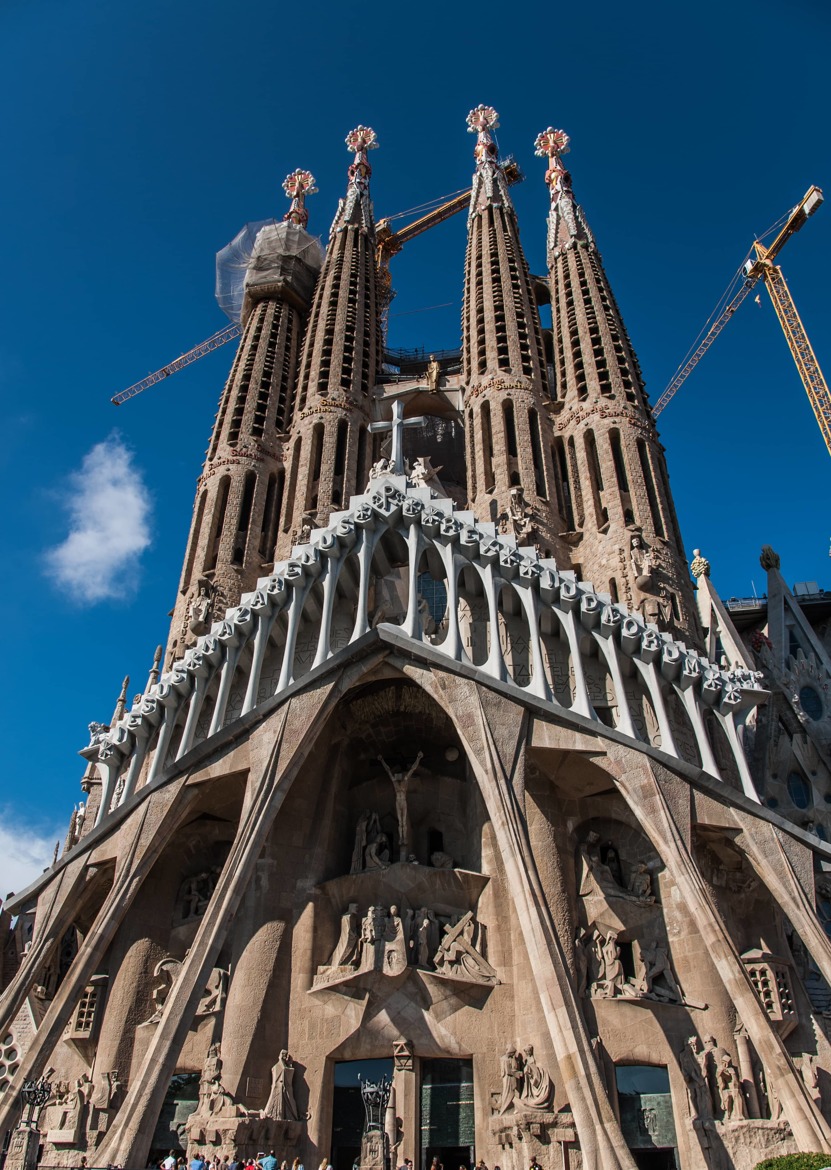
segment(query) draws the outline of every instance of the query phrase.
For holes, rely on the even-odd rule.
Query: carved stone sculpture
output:
[[[650,552],[646,547],[639,533],[634,533],[631,538],[630,545],[630,560],[636,584],[641,588],[646,588],[651,584],[653,567],[652,557]]]
[[[438,943],[437,934],[437,924],[433,912],[426,907],[422,907],[418,912],[415,919],[415,944],[414,948],[417,965],[421,967],[428,967],[429,963],[437,948]]]
[[[367,847],[365,853],[365,866],[366,870],[388,868],[390,863],[389,842],[386,834],[380,833]]]
[[[407,795],[409,784],[423,757],[423,753],[419,751],[415,761],[408,772],[401,771],[393,772],[381,755],[377,757],[387,773],[394,788],[399,841],[399,859],[405,862],[410,851],[410,828]]]
[[[444,869],[450,869],[454,868],[454,862],[452,856],[442,850],[437,850],[430,854],[430,861],[433,868]]]
[[[746,1118],[746,1111],[742,1094],[740,1078],[729,1054],[724,1052],[716,1069],[716,1082],[723,1114],[725,1121],[742,1120]]]
[[[691,1036],[679,1055],[679,1064],[687,1088],[691,1119],[696,1120],[712,1119],[712,1100],[706,1076],[705,1057],[698,1036]]]
[[[550,1076],[547,1071],[540,1067],[535,1058],[533,1046],[528,1044],[522,1053],[523,1071],[523,1082],[520,1097],[521,1107],[533,1110],[548,1110],[551,1106],[554,1093],[554,1087]]]
[[[655,897],[652,891],[652,879],[646,863],[639,862],[630,877],[628,889],[630,893],[642,901],[654,903]]]
[[[101,1075],[101,1079],[95,1089],[90,1102],[94,1108],[103,1111],[116,1107],[122,1087],[117,1069]]]
[[[333,967],[348,966],[356,966],[359,960],[360,940],[360,921],[357,903],[350,903],[341,920],[341,930],[339,939],[328,965]]]
[[[177,959],[167,956],[156,964],[154,971],[155,982],[151,993],[154,1010],[145,1024],[157,1023],[161,1020],[165,1004],[175,981],[181,969],[181,961]]]
[[[600,970],[599,978],[592,988],[592,994],[600,998],[612,998],[623,993],[623,987],[625,980],[625,975],[622,963],[620,959],[620,949],[617,943],[617,932],[610,930],[605,936],[597,931],[594,942],[595,952]]]
[[[514,1046],[509,1046],[504,1054],[500,1059],[500,1073],[502,1090],[497,1111],[500,1115],[504,1114],[512,1105],[518,1094],[521,1083],[521,1061]]]
[[[223,1009],[227,992],[228,971],[220,968],[213,968],[205,991],[196,1011],[196,1016],[205,1016],[217,1013]]]
[[[510,489],[508,521],[514,536],[518,539],[527,539],[533,531],[533,523],[531,510],[524,496],[524,490],[520,484]]]
[[[426,379],[428,390],[432,393],[438,392],[439,387],[439,382],[441,374],[441,367],[434,354],[431,354],[429,360],[426,371]]]
[[[364,853],[369,841],[375,838],[380,832],[380,825],[377,815],[366,808],[360,815],[357,822],[350,873],[354,874],[362,872],[364,868]]]
[[[436,971],[449,976],[460,976],[473,982],[488,984],[496,984],[499,980],[496,972],[474,946],[473,941],[477,925],[472,913],[468,912],[454,925],[445,925],[445,932],[434,960]]]
[[[643,965],[642,984],[641,991],[648,997],[670,1002],[683,1002],[683,995],[674,976],[666,948],[653,940],[641,947],[641,958]]]
[[[408,962],[407,941],[402,920],[398,912],[398,906],[392,905],[384,924],[384,949],[383,968],[389,974],[397,974],[406,969]]]
[[[289,1053],[285,1049],[280,1052],[277,1062],[271,1069],[271,1092],[261,1116],[284,1121],[298,1121],[299,1117],[294,1095],[294,1084],[295,1066]]]

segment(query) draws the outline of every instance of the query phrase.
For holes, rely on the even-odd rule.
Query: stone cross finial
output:
[[[406,472],[403,455],[403,427],[422,426],[426,420],[421,416],[404,420],[404,403],[398,398],[392,405],[392,422],[378,422],[370,424],[369,431],[374,432],[392,431],[392,439],[389,474],[402,475]]]
[[[710,573],[710,563],[706,558],[701,555],[700,549],[693,549],[694,556],[690,566],[690,570],[693,576],[697,579],[702,576],[709,577]]]
[[[291,200],[290,209],[283,218],[286,222],[291,222],[303,228],[307,226],[309,216],[305,206],[305,199],[307,195],[317,193],[314,176],[307,170],[297,169],[286,177],[282,185],[285,193]]]

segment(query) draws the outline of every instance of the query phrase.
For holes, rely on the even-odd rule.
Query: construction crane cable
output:
[[[685,368],[690,358],[698,349],[702,339],[708,332],[712,324],[721,314],[726,306],[735,294],[735,290],[740,280],[744,279],[744,263],[748,258],[749,252],[745,259],[731,278],[730,282],[719,298],[714,308],[685,354],[682,360],[674,372],[669,384],[670,386],[680,371]]]
[[[422,204],[396,214],[390,216],[384,217],[387,221],[391,222],[400,218],[421,212],[426,212],[440,206],[469,191],[470,187],[465,187],[442,197],[428,201]]]

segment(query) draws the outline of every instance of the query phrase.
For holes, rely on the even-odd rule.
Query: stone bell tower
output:
[[[570,140],[563,131],[549,128],[535,139],[536,154],[548,158],[547,182],[551,193],[547,248],[551,295],[554,350],[555,437],[552,451],[556,466],[558,503],[569,531],[573,565],[588,580],[652,622],[670,626],[683,636],[698,639],[698,627],[680,531],[672,499],[664,454],[645,392],[641,372],[582,208],[574,200],[570,176],[562,161]]]
[[[336,213],[302,351],[297,396],[297,412],[287,447],[287,485],[277,543],[278,559],[287,556],[303,531],[325,524],[331,511],[339,509],[353,492],[365,485],[368,467],[370,395],[380,368],[382,351],[375,255],[375,226],[369,188],[371,169],[366,152],[378,146],[374,130],[360,125],[346,137],[346,145],[355,157],[349,168],[347,192]]]
[[[546,555],[564,555],[560,534],[564,528],[552,497],[554,481],[551,426],[547,410],[549,394],[541,327],[527,264],[520,241],[516,216],[491,132],[499,125],[494,108],[480,105],[468,115],[468,131],[477,134],[476,164],[470,204],[462,328],[468,458],[468,492],[471,508],[480,521],[507,519],[503,524],[522,544],[537,544]]]
[[[265,225],[258,233],[245,277],[242,317],[243,336],[218,408],[206,460],[198,484],[191,529],[168,641],[168,664],[178,657],[223,614],[227,606],[237,605],[243,592],[253,589],[258,578],[272,562],[285,479],[281,438],[291,425],[302,333],[322,259],[319,242],[306,231],[308,217],[304,198],[316,190],[311,172],[296,169],[282,184],[292,203],[282,222]]]

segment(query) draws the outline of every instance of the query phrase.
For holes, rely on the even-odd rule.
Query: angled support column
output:
[[[7,1125],[11,1113],[16,1109],[20,1091],[27,1080],[36,1080],[42,1073],[55,1046],[59,1041],[84,988],[102,961],[120,924],[153,865],[169,842],[191,805],[198,797],[197,789],[186,789],[183,783],[171,785],[154,794],[152,804],[154,816],[150,817],[151,801],[147,801],[135,812],[138,820],[130,845],[118,859],[119,867],[113,884],[34,1037],[11,1084],[0,1102],[0,1132]]]
[[[831,985],[831,942],[821,926],[813,904],[805,892],[781,841],[778,830],[769,823],[748,823],[741,817],[743,833],[737,843],[744,851],[762,883],[771,891],[791,922],[827,982]]]
[[[259,775],[249,779],[249,790],[234,842],[198,931],[165,1004],[163,1015],[98,1158],[101,1162],[127,1166],[144,1165],[163,1100],[183,1044],[204,989],[277,814],[288,793],[296,773],[317,739],[308,729],[325,725],[324,705],[333,706],[340,693],[331,682],[310,693],[291,698],[274,718],[277,722],[272,747]]]
[[[711,900],[700,872],[673,817],[660,785],[648,761],[644,759],[633,767],[631,760],[620,761],[622,774],[616,777],[617,784],[672,876],[715,966],[773,1086],[801,1150],[831,1152],[831,1128],[816,1106],[759,999],[723,921]]]
[[[0,997],[0,1034],[6,1033],[22,1007],[40,971],[49,958],[52,951],[71,924],[79,908],[87,878],[86,870],[87,858],[82,855],[65,866],[56,878],[39,897],[32,944],[16,974]]]
[[[524,749],[525,712],[517,706],[513,723],[515,737],[510,749],[499,751],[477,687],[468,683],[463,703],[475,703],[477,710],[456,727],[465,745],[488,810],[516,908],[537,989],[566,1094],[573,1113],[585,1170],[634,1170],[634,1163],[602,1082],[565,959],[537,869],[524,818],[514,787],[514,777]],[[436,697],[451,716],[459,709],[459,697],[444,676],[433,676],[438,682]],[[502,761],[508,750],[513,751],[513,759]]]

